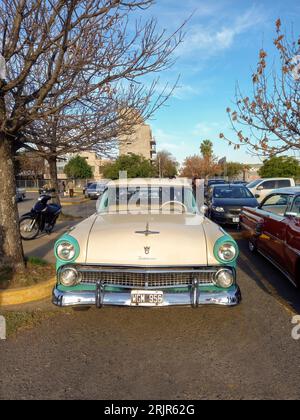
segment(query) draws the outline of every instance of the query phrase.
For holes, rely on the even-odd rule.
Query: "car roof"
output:
[[[282,188],[278,189],[272,190],[271,194],[277,193],[290,194],[300,194],[300,188],[299,186],[297,187]]]
[[[273,177],[271,178],[261,178],[257,179],[258,182],[258,180],[262,181],[266,181],[281,180],[290,180],[294,178],[290,177]]]
[[[122,179],[111,181],[107,184],[107,187],[118,187],[123,186],[121,187],[134,186],[146,186],[167,187],[183,187],[181,186],[192,188],[192,183],[186,178],[178,178],[174,179],[164,178],[133,178],[131,179]]]
[[[214,188],[214,187],[218,187],[222,188],[227,187],[240,187],[238,186],[246,188],[246,186],[242,184],[236,183],[227,183],[225,184],[217,184],[210,186]]]

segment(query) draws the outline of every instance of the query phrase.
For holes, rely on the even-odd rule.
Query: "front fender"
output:
[[[21,220],[28,217],[36,217],[36,214],[31,211],[31,212],[26,213],[21,216],[20,219]]]

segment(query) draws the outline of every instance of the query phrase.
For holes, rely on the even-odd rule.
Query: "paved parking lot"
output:
[[[0,379],[0,398],[48,398],[87,399],[91,398],[112,399],[157,399],[246,398],[291,399],[300,397],[299,377],[300,369],[300,342],[292,339],[292,317],[300,311],[300,293],[294,289],[282,275],[259,255],[255,256],[250,255],[244,241],[240,240],[241,254],[238,267],[238,277],[243,296],[243,303],[237,308],[202,307],[197,310],[189,308],[138,309],[124,308],[105,308],[99,311],[93,308],[88,311],[69,311],[45,320],[38,327],[20,332],[16,337],[0,343],[1,374]],[[44,303],[39,305],[46,310],[52,306]]]

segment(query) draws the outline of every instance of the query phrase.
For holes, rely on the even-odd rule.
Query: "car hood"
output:
[[[219,227],[200,215],[138,215],[107,214],[103,215],[96,215],[81,224],[70,233],[78,241],[80,248],[80,255],[78,263],[111,265],[167,266],[176,266],[218,264],[213,255],[213,247],[216,240],[225,234]],[[146,234],[147,228],[152,232]]]
[[[257,207],[258,203],[256,199],[254,198],[246,198],[232,199],[214,198],[212,203],[214,206],[231,207],[241,208],[245,206],[252,207]]]

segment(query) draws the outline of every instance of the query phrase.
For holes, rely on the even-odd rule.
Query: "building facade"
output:
[[[154,161],[156,156],[156,142],[153,136],[151,128],[149,125],[143,123],[136,126],[132,134],[127,136],[121,137],[119,140],[119,154],[122,155],[134,154],[143,156],[145,159],[149,160]]]
[[[81,152],[77,154],[69,154],[58,160],[57,165],[58,175],[58,179],[63,180],[67,178],[66,174],[64,173],[64,169],[66,165],[72,157],[74,157],[78,155],[83,158],[86,159],[87,163],[91,166],[93,174],[93,179],[97,181],[103,179],[102,171],[102,167],[106,164],[110,162],[110,160],[102,158],[94,152],[87,151]]]

